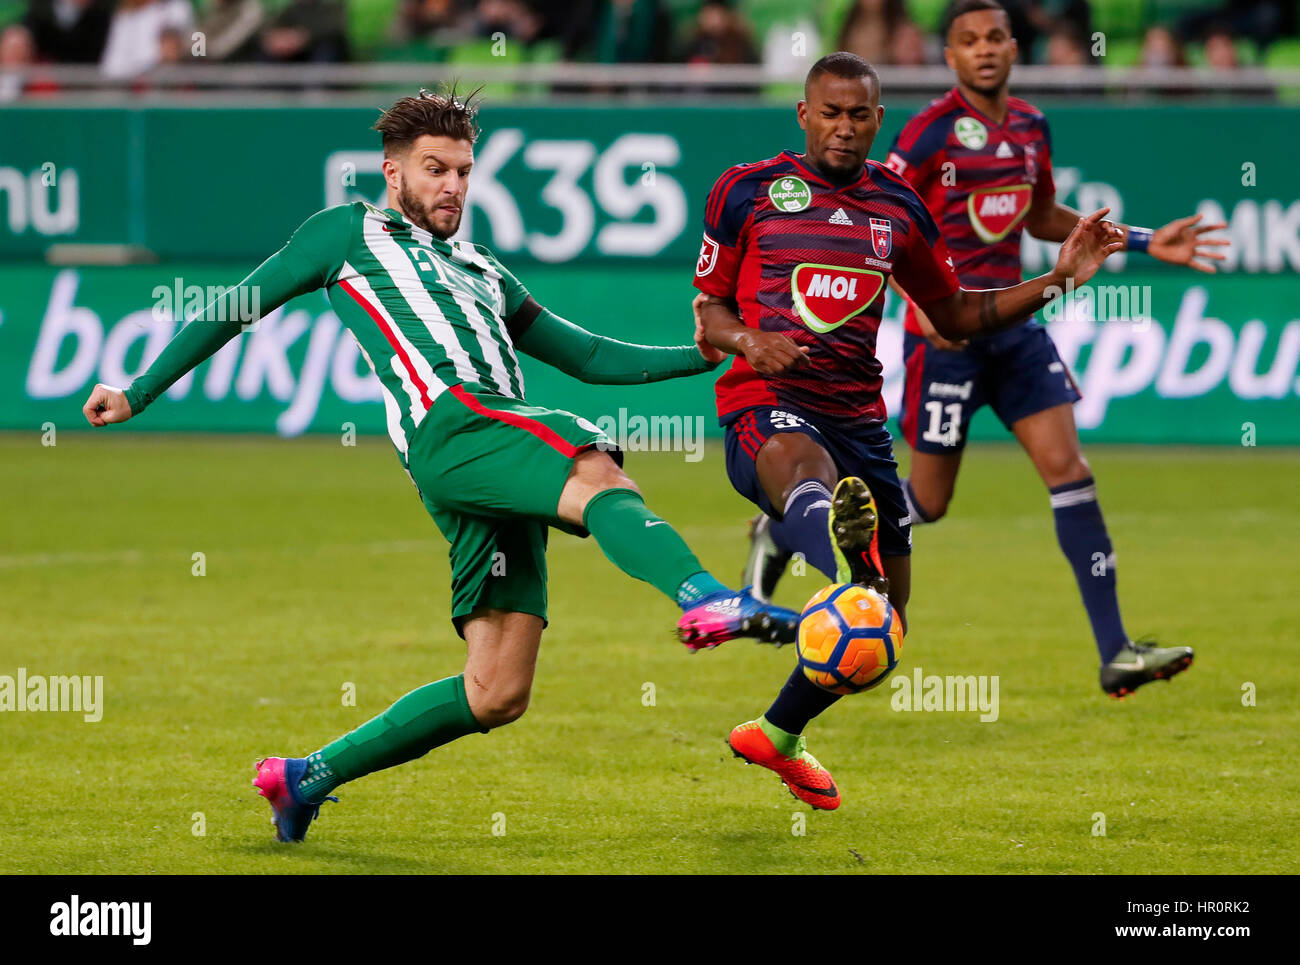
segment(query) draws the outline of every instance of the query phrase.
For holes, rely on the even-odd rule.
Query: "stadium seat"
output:
[[[1105,56],[1100,60],[1106,68],[1115,69],[1123,69],[1136,66],[1140,59],[1142,47],[1141,40],[1133,38],[1120,38],[1112,39],[1107,35]]]
[[[910,17],[920,28],[928,33],[939,31],[948,5],[948,0],[906,0],[906,8]]]
[[[1149,22],[1162,24],[1175,27],[1178,20],[1192,13],[1218,7],[1225,6],[1220,0],[1149,0]]]
[[[837,48],[839,36],[851,9],[856,0],[826,0],[823,4],[819,22],[819,26],[824,42],[824,47],[828,52]]]
[[[1263,59],[1263,65],[1269,68],[1282,69],[1300,69],[1300,38],[1285,38],[1274,41],[1268,48]],[[1291,105],[1300,104],[1300,87],[1278,87],[1277,95],[1280,102]]]
[[[375,61],[395,63],[420,62],[444,62],[448,57],[448,48],[433,44],[427,37],[400,44],[386,44],[370,54]]]
[[[1300,68],[1300,38],[1283,38],[1275,41],[1268,47],[1263,60],[1264,66],[1271,68]]]
[[[398,15],[398,0],[347,0],[347,31],[354,58],[358,60],[368,59],[382,48],[389,35],[390,26]]]
[[[1102,32],[1106,36],[1108,45],[1115,39],[1133,39],[1141,36],[1148,21],[1148,7],[1150,0],[1094,0],[1091,6],[1093,30]]]
[[[27,3],[23,0],[0,0],[0,28],[22,19],[26,11]]]
[[[524,43],[507,40],[500,55],[493,55],[494,41],[488,38],[462,43],[452,48],[447,59],[448,64],[464,68],[509,66],[522,64],[525,60]],[[483,96],[498,102],[513,100],[518,95],[517,85],[510,83],[493,82],[483,85]]]
[[[761,49],[763,41],[772,27],[782,23],[791,23],[800,16],[809,16],[793,9],[788,0],[740,0],[738,10],[752,28],[755,44]]]

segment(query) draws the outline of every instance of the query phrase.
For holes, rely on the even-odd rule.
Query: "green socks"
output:
[[[791,734],[772,724],[763,716],[759,716],[758,721],[760,727],[776,749],[780,753],[787,757],[793,757],[797,751],[799,735]]]
[[[589,530],[611,562],[629,575],[650,584],[685,607],[708,595],[727,589],[705,571],[698,559],[668,522],[650,511],[639,494],[629,489],[616,488],[600,492],[590,500],[584,513],[583,525]]]
[[[321,801],[337,786],[367,774],[418,758],[434,748],[476,731],[487,733],[472,714],[465,692],[463,675],[457,675],[421,687],[403,696],[384,712],[308,757],[308,769],[298,788],[303,797],[314,803]]]

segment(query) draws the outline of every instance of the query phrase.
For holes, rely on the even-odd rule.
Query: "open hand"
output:
[[[1124,248],[1125,234],[1111,222],[1103,219],[1110,209],[1102,208],[1080,219],[1061,246],[1056,266],[1056,271],[1077,286],[1085,284],[1093,277],[1103,261],[1111,254]]]
[[[1203,216],[1198,214],[1173,221],[1154,231],[1148,245],[1148,254],[1167,263],[1184,265],[1205,273],[1216,273],[1218,268],[1209,261],[1223,261],[1226,256],[1215,248],[1230,246],[1230,241],[1224,238],[1201,238],[1204,234],[1226,228],[1225,222],[1196,226]]]

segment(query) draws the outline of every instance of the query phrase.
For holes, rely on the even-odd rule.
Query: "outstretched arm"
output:
[[[264,316],[293,297],[320,286],[313,284],[303,284],[284,266],[278,253],[270,258],[239,283],[211,302],[176,334],[150,366],[124,390],[97,383],[82,410],[92,425],[99,426],[125,421],[143,410],[178,379],[210,357],[256,318],[241,318],[241,311],[247,315],[249,306],[257,306],[257,318]]]
[[[524,306],[510,320],[511,332],[518,349],[584,382],[594,384],[631,384],[657,381],[693,375],[713,369],[722,357],[699,344],[665,347],[632,344],[592,333],[542,307],[529,297]]]
[[[922,303],[921,307],[939,334],[950,340],[957,340],[1014,326],[1065,293],[1067,287],[1085,284],[1095,273],[1106,256],[1124,247],[1123,234],[1116,226],[1103,220],[1109,209],[1103,208],[1079,220],[1062,245],[1056,266],[1051,272],[1009,288],[983,291],[959,290],[950,296]]]
[[[1154,230],[1117,225],[1124,235],[1124,250],[1145,251],[1156,259],[1172,264],[1180,264],[1205,273],[1214,273],[1218,270],[1211,262],[1224,260],[1226,255],[1216,249],[1229,246],[1231,241],[1221,238],[1203,238],[1206,233],[1225,229],[1226,223],[1198,225],[1203,215],[1193,215],[1178,219]],[[1082,216],[1079,212],[1054,200],[1049,203],[1035,202],[1026,219],[1027,230],[1035,237],[1046,241],[1060,242],[1066,239]]]
[[[287,244],[236,285],[212,301],[171,339],[157,358],[125,390],[97,383],[82,410],[91,425],[102,426],[125,421],[141,412],[179,378],[206,360],[245,328],[295,297],[323,286],[336,269],[339,233],[347,231],[350,221],[349,206],[342,205],[319,212],[302,225]]]

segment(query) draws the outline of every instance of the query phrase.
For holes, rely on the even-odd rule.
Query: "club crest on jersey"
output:
[[[892,222],[887,219],[870,218],[869,222],[871,239],[874,251],[877,257],[881,259],[888,258],[892,250]]]
[[[1032,187],[1027,183],[1009,186],[984,189],[972,192],[968,197],[967,204],[968,216],[974,232],[985,243],[992,244],[1003,240],[1028,212],[1031,202]]]
[[[954,131],[959,142],[970,150],[981,150],[987,143],[988,137],[987,130],[981,122],[971,116],[964,116],[957,119],[954,125]]]
[[[708,275],[716,265],[719,251],[719,244],[706,234],[704,234],[698,260],[696,274],[699,278]]]
[[[800,318],[810,330],[823,334],[832,331],[869,307],[885,288],[885,277],[881,272],[830,265],[803,263],[796,266],[791,274],[791,286],[794,306]]]
[[[777,210],[786,213],[793,213],[801,211],[807,208],[811,202],[811,191],[807,184],[800,178],[795,176],[778,177],[769,187],[768,194],[771,202]]]

